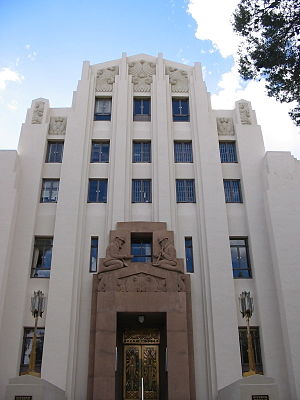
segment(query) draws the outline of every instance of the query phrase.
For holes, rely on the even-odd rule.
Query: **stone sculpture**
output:
[[[109,67],[105,69],[102,69],[97,71],[96,82],[96,92],[111,92],[113,88],[113,84],[115,81],[115,75],[117,75],[119,71],[118,67],[116,66],[112,66],[114,67]]]
[[[251,124],[251,119],[249,106],[247,103],[243,102],[239,103],[239,110],[240,114],[241,124]]]
[[[132,80],[135,92],[150,92],[151,90],[152,76],[155,75],[156,67],[154,63],[146,62],[145,60],[141,60],[136,62],[132,62],[128,64],[128,71],[131,76],[132,74]]]
[[[34,107],[32,115],[32,124],[41,124],[42,122],[43,115],[44,111],[44,107],[45,103],[41,101],[39,101],[34,104]]]
[[[177,69],[178,68],[170,67],[166,67],[166,74],[169,75],[169,81],[171,85],[171,91],[177,93],[188,92],[189,88],[188,87],[188,74],[186,71]]]
[[[230,136],[234,135],[233,121],[232,118],[219,117],[221,118],[217,118],[217,124],[218,134],[221,135],[226,135]]]
[[[157,261],[151,265],[155,266],[172,270],[176,269],[177,263],[176,255],[176,251],[174,246],[171,242],[168,237],[165,236],[158,240],[161,249],[158,255],[157,256]]]
[[[109,270],[113,270],[125,267],[129,267],[125,260],[133,258],[131,257],[133,256],[122,253],[122,248],[125,242],[125,239],[119,236],[114,237],[106,249],[106,257],[103,261],[104,269],[105,271]]]
[[[51,135],[64,135],[66,131],[66,127],[67,119],[64,117],[52,117],[50,118],[49,133]]]

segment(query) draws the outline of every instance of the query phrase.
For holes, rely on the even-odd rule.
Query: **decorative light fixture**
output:
[[[256,373],[256,369],[253,349],[250,328],[250,318],[252,317],[254,309],[253,303],[253,299],[250,295],[250,292],[243,291],[240,295],[239,299],[240,307],[240,311],[244,319],[245,318],[246,318],[247,326],[247,343],[248,347],[247,351],[248,353],[249,371],[245,372],[242,376],[248,376],[257,374]]]
[[[38,319],[40,316],[41,318],[44,311],[45,305],[45,299],[44,295],[42,291],[38,290],[37,292],[34,292],[34,294],[31,298],[31,312],[35,320],[34,332],[32,342],[32,347],[30,355],[30,359],[29,366],[27,374],[33,375],[36,376],[40,376],[40,373],[35,371],[36,365],[36,351],[37,331]]]

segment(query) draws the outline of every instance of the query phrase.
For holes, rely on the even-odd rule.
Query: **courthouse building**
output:
[[[143,54],[128,57],[124,53],[120,59],[94,65],[84,62],[81,79],[74,94],[71,107],[51,108],[48,99],[34,99],[22,127],[18,151],[0,151],[1,180],[0,203],[0,399],[40,399],[48,397],[36,393],[42,384],[44,391],[58,394],[48,398],[75,400],[124,400],[131,399],[174,400],[261,399],[300,400],[300,162],[288,152],[265,152],[261,131],[250,103],[245,100],[236,101],[234,109],[212,110],[209,95],[202,77],[200,63],[190,66]],[[254,308],[250,321],[256,375],[247,376],[249,365],[246,319],[241,315],[239,297],[244,292],[250,292]],[[31,296],[41,290],[45,298],[45,308],[35,332],[31,306]],[[27,375],[34,333],[37,337],[34,376]]]

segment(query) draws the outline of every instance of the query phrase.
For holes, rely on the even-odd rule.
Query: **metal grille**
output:
[[[107,201],[107,179],[90,179],[89,181],[88,202],[106,203]]]
[[[222,163],[235,163],[237,162],[236,147],[235,142],[220,142],[219,145],[220,154],[220,158]]]
[[[63,151],[64,143],[60,141],[61,142],[56,142],[50,141],[52,142],[48,142],[48,144],[46,160],[47,163],[61,163],[62,161]]]
[[[111,108],[112,102],[111,98],[96,98],[95,105],[95,109],[94,120],[110,120],[111,118]]]
[[[179,202],[192,202],[192,203],[196,201],[195,196],[195,189],[194,180],[192,179],[177,179],[176,182],[176,201]]]
[[[96,162],[103,163],[108,163],[109,161],[109,142],[105,141],[106,142],[92,142],[91,157],[91,161],[92,163]]]
[[[224,185],[225,199],[226,203],[242,203],[242,199],[240,187],[240,180],[224,180]]]
[[[151,161],[151,143],[152,142],[149,141],[145,142],[133,142],[133,162],[136,163],[142,163],[142,162],[146,163],[150,163]]]
[[[152,199],[151,188],[151,181],[150,179],[146,179],[142,180],[134,179],[132,182],[132,202],[135,203],[151,203]]]
[[[59,184],[59,179],[43,179],[42,184],[41,196],[40,201],[42,203],[51,203],[57,202],[58,198]]]
[[[177,140],[174,144],[174,158],[176,163],[191,163],[193,162],[192,143],[193,142],[177,142]]]

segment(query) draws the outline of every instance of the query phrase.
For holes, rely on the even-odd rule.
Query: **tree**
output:
[[[240,35],[242,40],[239,46],[238,53],[239,73],[245,80],[254,79],[259,80],[263,78],[266,82],[267,96],[274,97],[281,102],[291,102],[296,101],[296,107],[291,110],[289,114],[297,126],[300,126],[300,0],[241,0],[233,16],[233,26],[235,31]]]

